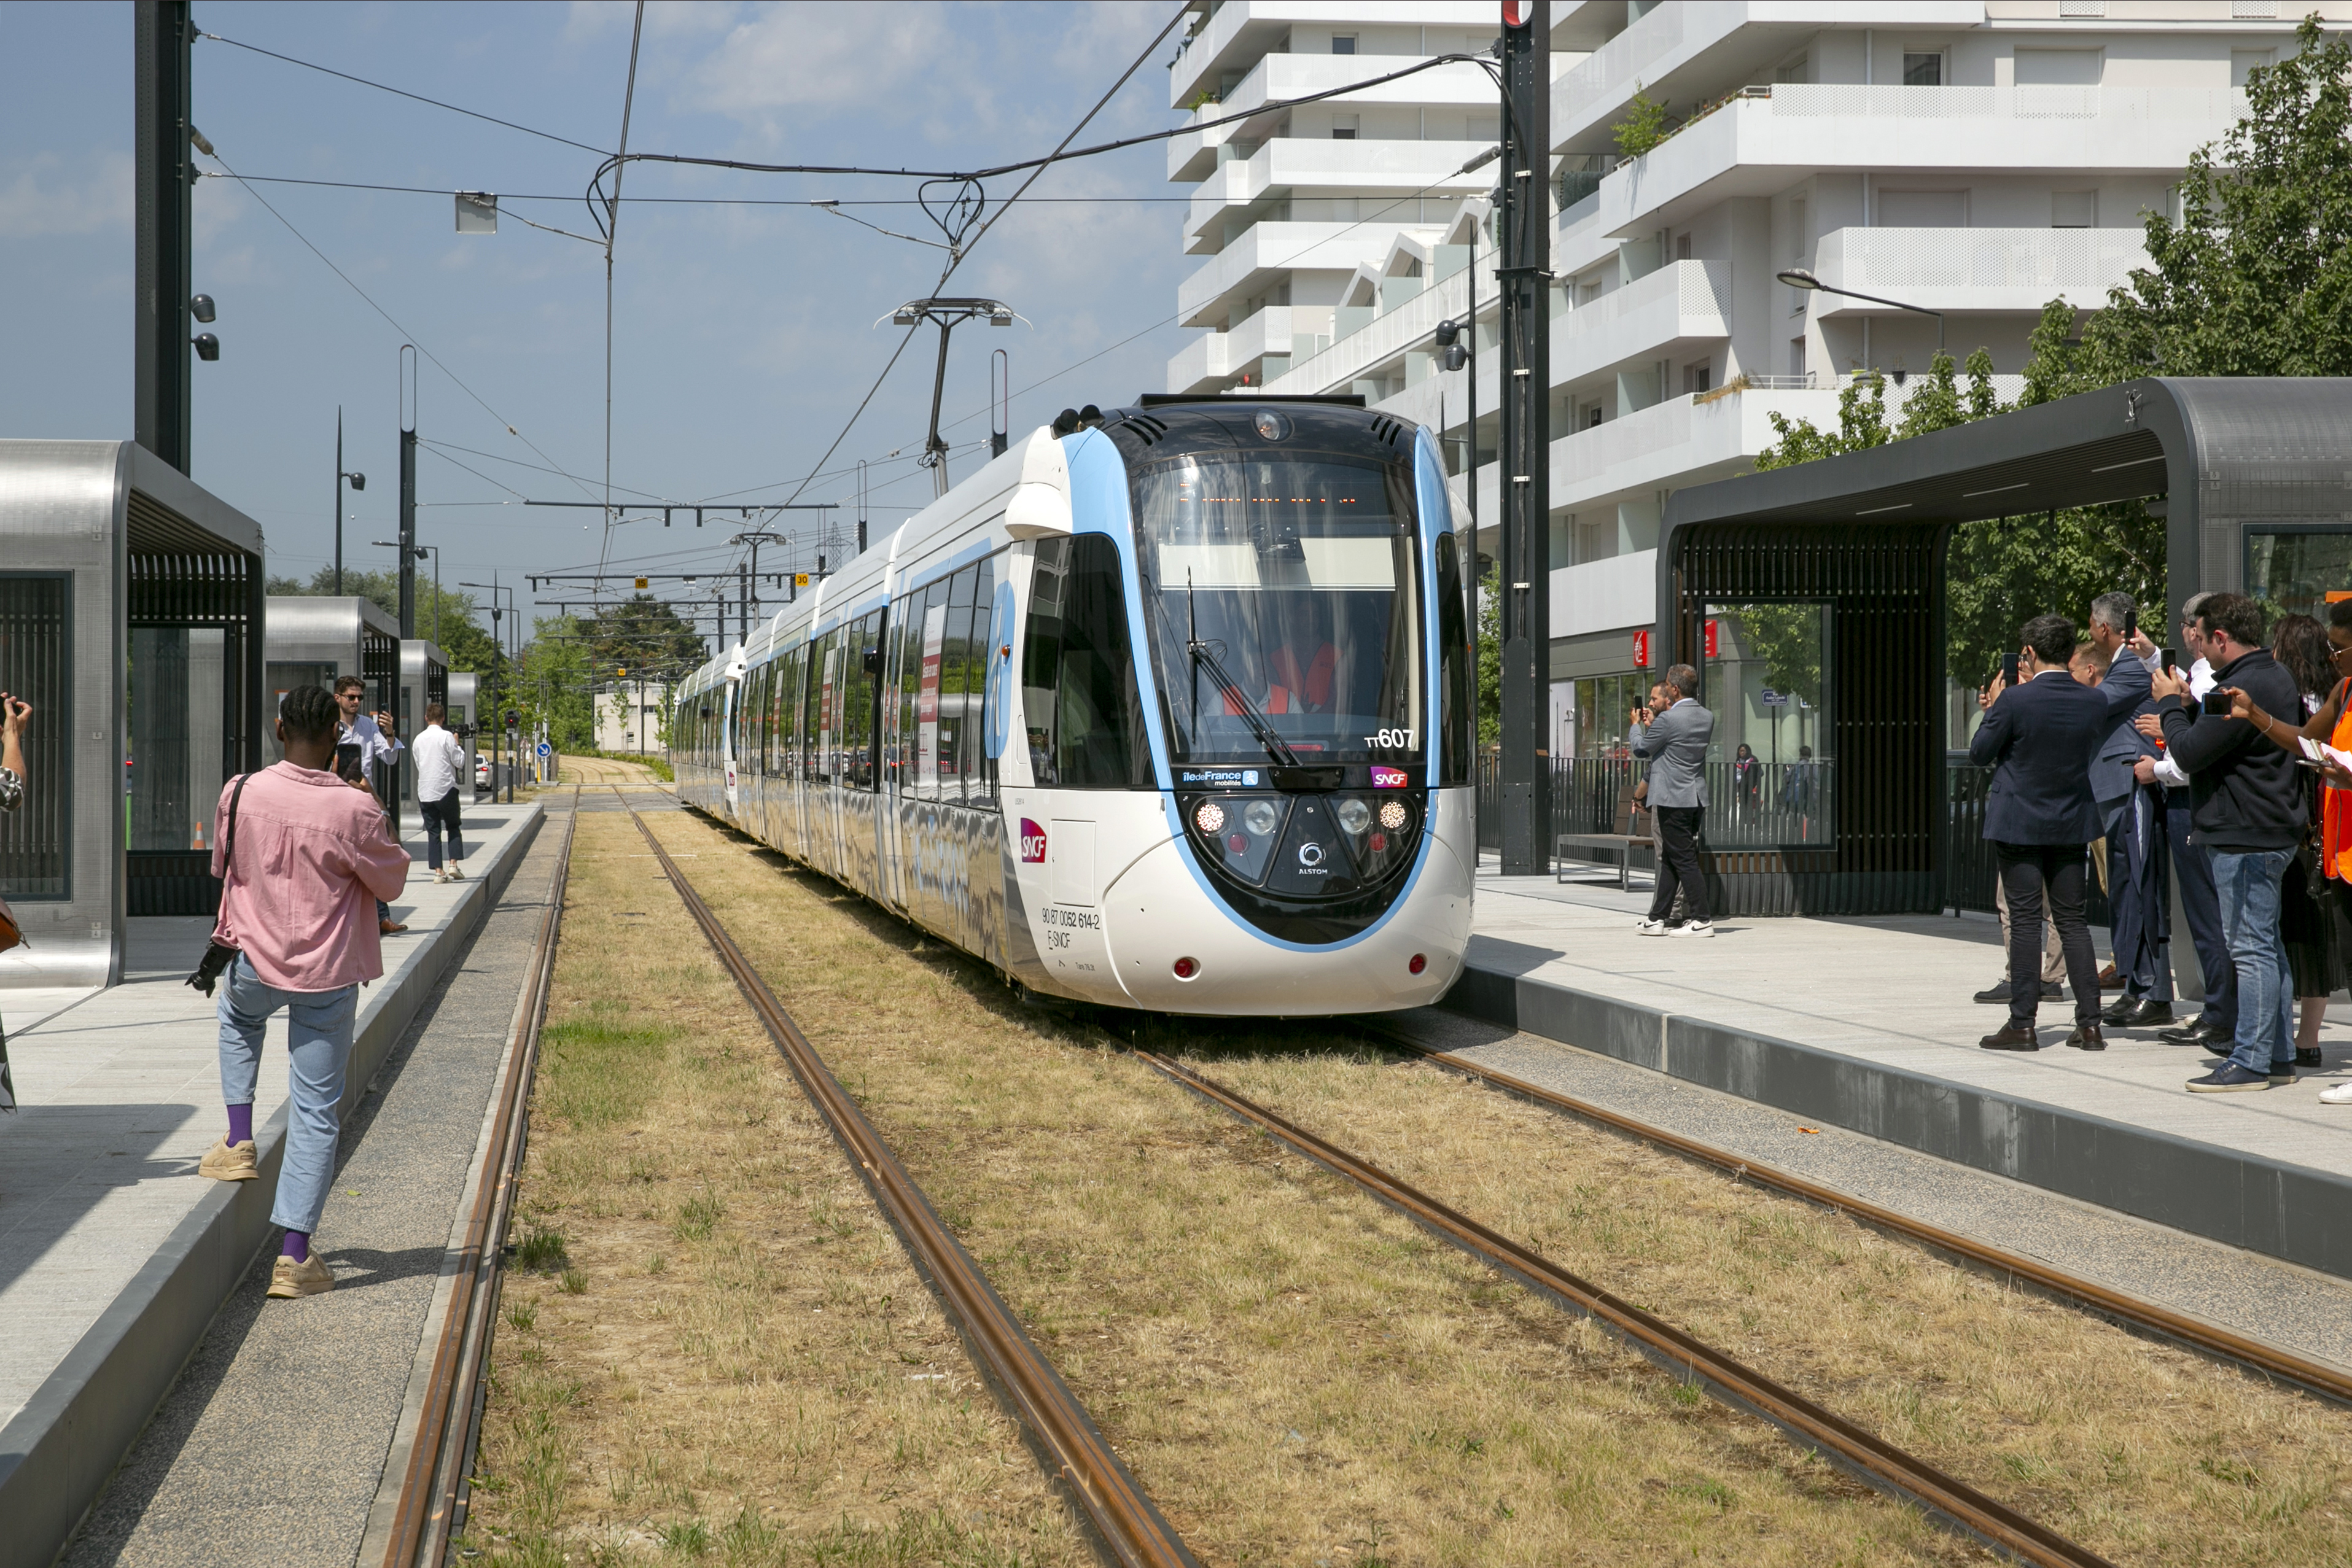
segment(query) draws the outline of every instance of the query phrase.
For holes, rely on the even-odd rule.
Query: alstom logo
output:
[[[1045,830],[1033,821],[1024,817],[1020,822],[1020,857],[1023,862],[1034,864],[1045,862],[1047,839]]]

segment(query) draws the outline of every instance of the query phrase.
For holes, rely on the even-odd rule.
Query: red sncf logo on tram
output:
[[[1041,863],[1045,860],[1046,847],[1046,834],[1044,829],[1031,820],[1024,818],[1020,821],[1020,859],[1025,863]]]

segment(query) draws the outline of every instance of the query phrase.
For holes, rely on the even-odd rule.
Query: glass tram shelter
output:
[[[0,884],[29,942],[0,957],[0,986],[93,986],[121,979],[129,915],[210,914],[218,896],[208,870],[213,812],[224,780],[263,764],[263,540],[259,526],[132,442],[0,439],[0,685],[36,706],[26,747],[29,781],[24,807],[0,819]]]
[[[366,682],[365,710],[392,709],[401,643],[395,621],[371,600],[355,596],[272,596],[267,599],[267,686],[271,715],[285,693],[300,685],[317,685],[331,691],[341,675],[359,674]],[[273,727],[264,746],[271,761],[280,758]]]
[[[422,639],[405,639],[399,643],[399,678],[394,711],[404,747],[425,726],[425,710],[430,703],[448,704],[449,677],[446,653],[434,643]],[[415,772],[411,753],[404,748],[400,755],[398,794],[392,806],[395,825],[403,820],[404,809],[415,800]]]
[[[1949,532],[1958,523],[2143,497],[2167,525],[2168,604],[2141,612],[2152,635],[2177,625],[2179,607],[2199,591],[2248,591],[2282,612],[2323,612],[2328,593],[2352,591],[2352,378],[2148,378],[1824,460],[1687,488],[1669,497],[1660,534],[1654,677],[1674,662],[1696,664],[1717,721],[1706,833],[1727,913],[1845,915],[1936,912],[1953,904],[1954,857],[1962,852],[1947,764],[1946,573]],[[1778,746],[1772,768],[1738,770],[1740,744],[1758,757]],[[2082,622],[2088,605],[2019,606],[2018,620],[2054,608]],[[1991,672],[1953,671],[1971,687]]]
[[[477,767],[476,732],[478,675],[470,672],[452,672],[447,674],[446,727],[464,747],[463,771],[457,784],[462,797],[469,801],[473,797]]]

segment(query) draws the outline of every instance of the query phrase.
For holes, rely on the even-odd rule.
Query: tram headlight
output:
[[[1244,826],[1253,835],[1262,837],[1271,834],[1278,825],[1279,814],[1274,802],[1263,800],[1250,801],[1242,813]]]
[[[1371,808],[1362,800],[1350,798],[1340,800],[1335,810],[1335,816],[1341,828],[1352,837],[1361,837],[1370,825],[1372,815]]]
[[[1200,831],[1205,835],[1213,837],[1221,832],[1226,821],[1226,814],[1222,805],[1214,800],[1202,801],[1194,813],[1194,820]]]
[[[1402,830],[1409,821],[1409,810],[1402,801],[1392,799],[1382,803],[1380,812],[1380,820],[1382,827],[1391,831]]]

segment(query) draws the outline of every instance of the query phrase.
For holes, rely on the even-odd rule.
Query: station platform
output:
[[[2352,1077],[2352,1010],[2339,1004],[2322,1034],[2326,1064],[2293,1084],[2250,1094],[2190,1095],[2184,1085],[2215,1061],[2200,1049],[2163,1044],[2153,1030],[2106,1030],[2107,1051],[2087,1054],[2059,1044],[2072,1027],[2072,1001],[2042,1003],[2043,1050],[2033,1053],[1985,1052],[1977,1040],[2004,1022],[2004,1009],[1970,999],[2004,974],[1998,924],[1990,915],[1728,919],[1712,940],[1643,937],[1633,930],[1649,892],[1619,892],[1614,869],[1595,867],[1591,882],[1501,876],[1491,857],[1479,871],[1468,971],[1444,1001],[1445,1009],[1776,1108],[1806,1124],[1833,1125],[2144,1219],[2352,1279],[2352,1108],[2320,1104],[2318,1092]]]
[[[123,1457],[272,1229],[268,1213],[286,1134],[284,1016],[272,1019],[255,1110],[261,1181],[222,1185],[195,1176],[197,1160],[222,1131],[214,1003],[184,984],[209,938],[207,917],[131,920],[123,984],[80,992],[0,988],[20,1110],[0,1119],[0,1564],[49,1563]],[[345,1102],[346,1115],[501,895],[545,820],[538,804],[477,804],[465,816],[468,881],[441,885],[430,878],[421,832],[404,836],[412,862],[407,894],[392,906],[409,932],[384,938],[386,975],[362,990]]]

